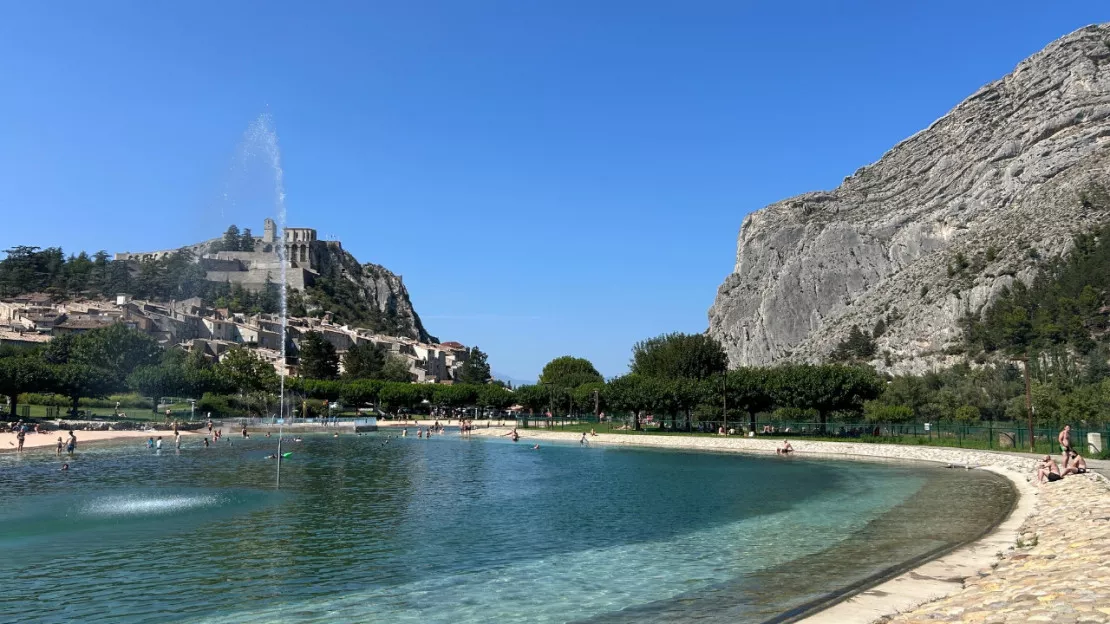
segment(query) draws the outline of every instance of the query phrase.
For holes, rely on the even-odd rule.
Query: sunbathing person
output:
[[[1061,474],[1059,466],[1051,456],[1047,455],[1037,465],[1037,471],[1036,476],[1038,484],[1043,484],[1049,482],[1060,481],[1063,477]]]
[[[1061,476],[1066,476],[1070,474],[1085,474],[1087,471],[1087,466],[1085,461],[1075,450],[1070,450],[1068,453],[1068,458],[1062,471]]]

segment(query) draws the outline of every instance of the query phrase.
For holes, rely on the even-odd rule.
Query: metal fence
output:
[[[950,422],[875,423],[861,422],[770,422],[757,420],[753,429],[749,420],[740,418],[725,420],[693,419],[689,433],[717,434],[723,426],[732,435],[763,437],[801,437],[944,446],[993,450],[1030,451],[1029,425],[1025,422],[1003,421],[989,421],[973,424]],[[592,414],[557,416],[551,417],[523,414],[517,418],[517,426],[561,429],[576,425],[591,425],[599,431],[628,430],[634,427],[632,415],[617,415],[600,419]],[[1105,453],[1110,439],[1110,424],[1090,427],[1072,427],[1070,437],[1073,447],[1081,453],[1096,454]],[[1061,452],[1057,440],[1060,429],[1053,427],[1036,427],[1033,432],[1034,452],[1055,454]],[[685,418],[681,416],[673,421],[669,418],[641,419],[641,430],[686,432]],[[1088,433],[1100,434],[1100,445],[1096,448],[1088,447]]]

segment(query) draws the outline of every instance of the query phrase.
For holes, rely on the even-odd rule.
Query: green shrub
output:
[[[214,393],[205,393],[196,405],[196,412],[207,417],[209,413],[213,416],[223,417],[232,416],[242,416],[247,415],[248,411],[235,396],[212,394]]]

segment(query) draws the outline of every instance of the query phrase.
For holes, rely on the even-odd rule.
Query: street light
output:
[[[195,421],[195,413],[196,399],[187,399],[190,403],[191,409],[191,415],[190,419],[191,421]]]

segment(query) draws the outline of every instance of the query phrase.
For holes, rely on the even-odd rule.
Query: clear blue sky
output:
[[[606,376],[624,372],[633,341],[668,331],[703,332],[717,287],[733,266],[737,230],[745,214],[780,198],[830,187],[1054,39],[1086,24],[1110,19],[1110,4],[1096,1],[718,2],[460,0],[447,2],[0,2],[0,249],[19,244],[111,251],[166,249],[217,235],[233,222],[259,230],[266,210],[236,197],[235,151],[246,126],[266,109],[273,115],[283,147],[290,223],[337,235],[360,260],[380,263],[402,275],[431,333],[485,349],[496,371],[527,380],[555,355],[588,356]]]

